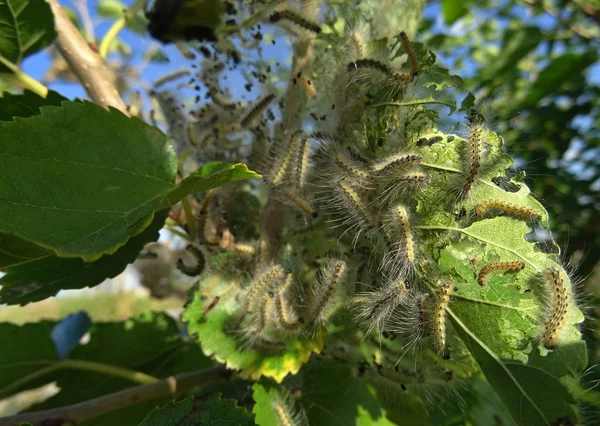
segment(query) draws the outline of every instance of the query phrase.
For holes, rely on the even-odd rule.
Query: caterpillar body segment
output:
[[[564,329],[567,323],[569,311],[573,303],[570,288],[558,269],[549,268],[544,271],[544,276],[550,288],[551,299],[550,308],[544,323],[544,327],[542,337],[542,343],[546,349],[555,349],[559,346],[561,333]]]
[[[272,13],[269,17],[270,22],[274,23],[278,23],[282,21],[287,21],[303,29],[316,34],[321,34],[321,27],[316,23],[302,16],[301,14],[291,10],[280,10]]]
[[[410,75],[406,73],[396,71],[386,64],[380,61],[373,59],[359,59],[355,61],[347,64],[347,72],[360,71],[374,71],[386,77],[391,82],[401,85],[406,85],[410,83],[412,79]]]
[[[476,180],[479,176],[483,163],[484,152],[485,148],[485,140],[486,128],[482,125],[475,125],[471,126],[468,138],[468,147],[466,156],[464,177],[465,181],[460,191],[460,197],[463,198],[469,194]]]
[[[381,333],[386,329],[386,324],[390,319],[394,311],[403,301],[407,295],[407,286],[405,282],[401,280],[394,280],[386,286],[371,292],[358,294],[357,298],[357,317],[367,328],[367,333],[369,333],[374,329]]]
[[[248,128],[268,107],[275,99],[276,95],[271,93],[267,95],[261,99],[255,104],[252,107],[241,119],[239,124],[243,128]]]
[[[475,207],[475,211],[478,216],[484,216],[490,211],[499,211],[504,214],[516,218],[535,219],[539,218],[539,214],[533,209],[506,201],[498,199],[489,199],[478,203]]]
[[[338,260],[332,260],[325,269],[315,288],[314,300],[311,302],[312,308],[310,318],[314,325],[326,323],[329,318],[333,313],[339,302],[336,297],[341,290],[348,275],[348,267],[345,261]]]
[[[404,49],[407,54],[411,68],[411,79],[418,75],[419,71],[419,63],[413,50],[410,42],[406,33],[402,31],[399,36]]]
[[[517,272],[525,268],[525,262],[521,261],[501,261],[497,262],[492,262],[485,265],[480,271],[478,275],[478,282],[481,287],[485,285],[488,274],[493,271],[497,271],[501,270],[504,271]]]
[[[275,150],[281,152],[275,152],[274,164],[268,178],[270,182],[273,186],[281,185],[284,181],[284,179],[291,169],[292,169],[294,160],[297,155],[297,150],[300,140],[302,132],[300,131],[295,131],[284,140],[284,145],[280,150],[277,146]]]
[[[450,354],[447,342],[446,327],[446,310],[449,304],[451,294],[453,290],[454,284],[448,280],[439,284],[436,290],[436,298],[434,303],[432,325],[433,323],[433,334],[434,344],[438,355],[444,359],[450,359]]]
[[[257,299],[262,292],[277,284],[284,276],[284,269],[279,265],[275,265],[265,269],[264,272],[258,274],[254,280],[251,283],[243,299],[244,303],[244,310],[247,314],[253,311]]]
[[[179,258],[177,262],[177,267],[180,271],[186,275],[194,277],[200,275],[204,269],[205,264],[205,260],[204,255],[199,247],[190,244],[186,246],[186,250],[194,257],[195,261],[195,265],[186,265],[183,259]]]
[[[405,171],[408,166],[420,164],[421,160],[421,155],[410,153],[408,154],[398,154],[390,156],[374,164],[371,168],[374,173],[379,176],[388,176],[400,172]]]
[[[415,270],[416,250],[416,246],[415,237],[408,210],[404,204],[396,204],[391,207],[389,212],[383,225],[383,232],[386,236],[389,246],[389,253],[386,255],[382,264],[382,269],[386,271],[391,271],[391,274],[396,275],[404,276]]]

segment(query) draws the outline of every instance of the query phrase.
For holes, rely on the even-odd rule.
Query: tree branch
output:
[[[173,376],[150,384],[139,386],[72,405],[44,411],[26,413],[8,417],[0,418],[0,426],[11,426],[18,425],[23,422],[28,422],[34,425],[46,424],[48,425],[61,424],[69,422],[76,424],[89,420],[116,410],[144,402],[179,394],[210,383],[230,380],[232,373],[221,366],[210,368]]]
[[[55,44],[83,86],[93,102],[105,108],[114,107],[129,116],[125,105],[110,78],[109,71],[101,57],[91,49],[59,5],[57,0],[48,0],[54,14],[56,27],[58,34]]]

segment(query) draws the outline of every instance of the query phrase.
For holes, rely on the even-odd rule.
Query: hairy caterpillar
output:
[[[200,249],[194,245],[190,244],[186,246],[186,251],[192,254],[196,261],[196,264],[192,266],[189,266],[185,264],[182,258],[179,258],[177,262],[177,267],[180,271],[186,275],[191,276],[196,276],[200,275],[204,268],[205,262],[204,255]]]
[[[567,322],[568,311],[571,304],[571,300],[568,288],[558,269],[553,269],[549,268],[544,273],[545,278],[550,282],[550,290],[552,297],[552,302],[550,311],[544,325],[544,329],[542,337],[542,343],[546,349],[555,349],[558,345],[559,335],[564,328]]]
[[[367,206],[364,202],[359,194],[347,183],[345,179],[341,179],[337,184],[338,202],[341,208],[341,214],[345,214],[349,216],[342,222],[342,225],[350,225],[350,228],[357,226],[361,229],[367,229],[374,224]],[[358,237],[358,233],[355,238],[355,241]]]
[[[317,293],[315,296],[314,307],[311,314],[311,319],[314,324],[326,322],[331,313],[331,309],[335,306],[335,296],[340,285],[346,277],[347,273],[347,266],[345,262],[340,260],[335,260],[330,262],[323,275],[322,279],[318,281]]]
[[[390,202],[410,191],[417,190],[425,186],[429,183],[429,175],[422,172],[407,172],[399,175],[395,175],[388,186],[383,189],[381,201]]]
[[[313,209],[309,203],[299,196],[287,190],[283,191],[284,196],[294,203],[307,214],[314,218],[318,218],[318,213]]]
[[[321,33],[321,27],[317,24],[303,17],[299,14],[293,11],[289,10],[284,10],[280,11],[276,11],[271,14],[269,18],[270,22],[274,23],[278,23],[282,20],[286,20],[291,22],[299,27],[314,33],[319,34]]]
[[[385,259],[382,266],[396,273],[404,275],[406,271],[413,269],[415,262],[415,246],[414,237],[409,218],[409,214],[405,206],[401,204],[397,204],[390,209],[384,231],[388,237],[392,246],[390,247],[391,253],[391,258]]]
[[[168,74],[156,80],[153,85],[154,88],[157,89],[169,82],[175,81],[176,80],[182,77],[190,75],[190,71],[186,69],[182,69],[184,70],[179,70]]]
[[[355,178],[359,181],[368,181],[371,176],[365,171],[348,159],[346,155],[340,153],[335,156],[334,162],[338,168],[342,170],[346,176],[351,178]]]
[[[401,169],[409,165],[415,164],[419,164],[421,160],[421,156],[414,154],[398,154],[389,157],[377,163],[372,166],[372,171],[375,173],[385,174],[394,171],[399,168]]]
[[[437,288],[433,311],[433,335],[435,348],[439,355],[444,359],[449,359],[450,355],[447,343],[446,328],[446,309],[447,309],[454,284],[448,280],[439,284]]]
[[[507,215],[515,217],[520,217],[535,218],[539,217],[538,213],[534,210],[530,208],[522,206],[498,199],[488,199],[477,204],[475,208],[476,215],[482,216],[492,209],[500,210]]]
[[[283,154],[283,157],[277,163],[276,161],[275,167],[272,172],[271,182],[273,185],[277,185],[281,184],[290,164],[292,161],[296,152],[296,147],[298,143],[298,140],[301,134],[301,131],[295,131],[290,137],[287,146],[287,148]]]
[[[308,426],[308,420],[305,411],[301,408],[297,408],[291,395],[287,391],[283,391],[283,389],[279,389],[277,393],[279,398],[273,401],[271,404],[276,414],[280,426]]]
[[[487,276],[490,272],[499,270],[510,271],[519,271],[525,268],[525,263],[521,261],[507,261],[503,262],[499,261],[500,262],[492,262],[485,265],[480,271],[478,278],[478,282],[480,286],[484,286],[486,281]]]
[[[403,30],[400,34],[400,39],[403,46],[408,56],[410,62],[411,68],[411,75],[412,77],[416,76],[419,72],[419,64],[412,48],[410,42],[406,33]]]
[[[347,70],[350,71],[364,69],[372,69],[378,71],[397,83],[407,85],[411,80],[411,75],[404,73],[395,71],[389,66],[377,60],[371,59],[358,59],[357,61],[351,62],[347,65]]]
[[[283,267],[279,265],[275,265],[270,267],[256,278],[250,285],[248,293],[244,296],[245,300],[245,312],[248,313],[252,312],[254,302],[256,298],[262,290],[271,286],[275,282],[281,279],[284,273]]]
[[[386,321],[391,315],[407,294],[407,287],[405,281],[392,281],[388,286],[372,292],[362,294],[358,296],[359,305],[364,305],[358,315],[358,318],[367,325],[367,333],[371,332],[373,328],[377,329],[380,333],[384,330]]]
[[[246,128],[263,112],[276,97],[276,95],[271,93],[267,95],[260,100],[241,118],[240,123],[241,127]]]
[[[351,38],[351,39],[354,44],[358,58],[365,58],[367,55],[367,49],[364,41],[362,37],[359,33],[355,32],[353,32]]]
[[[276,301],[276,311],[279,322],[284,329],[289,330],[294,330],[304,323],[304,319],[298,315],[294,308],[291,306],[289,301],[291,286],[293,282],[293,276],[290,272],[287,277],[284,285],[279,292]]]
[[[297,170],[297,174],[298,180],[297,184],[299,188],[303,188],[306,185],[308,176],[310,161],[310,139],[306,137],[302,139],[300,146]]]
[[[461,198],[465,197],[470,191],[479,174],[482,165],[484,146],[484,136],[485,128],[481,125],[473,125],[471,128],[468,138],[468,149],[467,166],[466,181],[461,189],[461,193],[460,194]]]

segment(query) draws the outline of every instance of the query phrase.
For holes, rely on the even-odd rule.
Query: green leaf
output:
[[[388,420],[373,387],[357,376],[357,367],[352,368],[349,364],[330,359],[320,357],[311,361],[303,370],[303,380],[302,401],[307,411],[310,426],[355,425],[359,426],[380,425],[395,425]]]
[[[160,208],[164,208],[169,207],[175,204],[187,195],[205,191],[232,182],[253,178],[261,178],[262,176],[252,171],[248,170],[247,166],[241,163],[232,165],[227,163],[214,162],[203,165],[193,173],[181,181],[179,185],[167,195],[160,205]]]
[[[120,248],[113,255],[105,255],[93,263],[88,263],[78,258],[60,258],[54,255],[49,255],[20,263],[4,269],[5,274],[0,280],[0,303],[22,305],[56,295],[61,289],[78,289],[98,285],[108,278],[113,278],[122,272],[128,264],[134,262],[145,244],[157,240],[159,236],[158,232],[162,227],[169,211],[165,210],[156,214],[151,225],[140,234],[130,239],[126,245]],[[35,256],[41,252],[34,252],[31,246],[26,245],[23,249],[24,255]],[[23,241],[16,239],[19,244]],[[8,247],[14,248],[12,244]]]
[[[61,107],[42,107],[42,114],[26,118],[16,118],[14,122],[0,122],[0,130],[4,142],[0,150],[0,167],[3,171],[3,177],[0,181],[0,216],[11,219],[0,224],[0,231],[11,233],[54,251],[59,257],[81,257],[91,262],[106,254],[112,254],[130,238],[139,233],[149,225],[159,203],[174,187],[177,162],[173,148],[167,137],[156,129],[135,118],[129,118],[115,110],[108,111],[89,102],[63,102]]]
[[[158,407],[151,411],[139,426],[161,426],[169,424],[186,425],[209,425],[219,426],[231,425],[248,426],[255,425],[254,415],[248,412],[242,407],[237,406],[237,401],[230,399],[221,399],[221,394],[217,393],[211,393],[201,396],[196,396],[187,398],[181,401],[173,401],[162,407]]]
[[[505,31],[503,48],[494,61],[490,61],[482,70],[479,76],[482,86],[487,81],[494,79],[497,76],[502,76],[512,68],[516,68],[520,60],[536,48],[543,38],[541,30],[538,27],[527,26],[516,29],[510,27]]]
[[[188,323],[188,332],[198,340],[206,356],[211,356],[231,369],[241,370],[239,374],[243,378],[257,379],[263,376],[274,378],[279,384],[287,374],[296,374],[302,365],[308,361],[312,353],[322,351],[324,341],[322,330],[298,334],[285,340],[283,348],[247,347],[240,338],[230,331],[231,323],[236,322],[239,315],[239,305],[234,298],[241,289],[242,278],[238,272],[220,270],[222,266],[214,266],[214,260],[213,265],[208,267],[208,272],[201,277],[193,297],[185,309],[182,320]]]
[[[8,266],[27,262],[33,260],[52,255],[52,252],[46,249],[24,240],[11,234],[0,233],[0,271]]]
[[[540,72],[535,82],[534,82],[528,95],[522,103],[526,106],[534,106],[543,98],[556,92],[567,83],[580,80],[584,70],[597,61],[598,55],[594,51],[590,51],[583,54],[573,53],[566,53],[559,57],[554,59],[549,65]]]
[[[35,53],[52,43],[57,35],[54,25],[54,17],[49,4],[44,0],[0,0],[0,44],[0,53],[2,57],[16,65],[20,64],[25,57]],[[0,65],[0,72],[6,69]]]
[[[468,11],[467,2],[459,0],[443,0],[441,4],[441,9],[444,19],[445,25],[451,25],[466,14]]]
[[[53,91],[49,91],[46,97],[43,98],[33,92],[27,90],[20,94],[4,93],[0,100],[0,121],[12,121],[14,117],[20,117],[25,118],[40,114],[40,108],[44,106],[60,106],[62,101],[67,101],[68,99]]]
[[[453,312],[449,311],[450,319],[458,333],[466,344],[479,364],[486,378],[507,407],[517,425],[544,425],[559,424],[567,419],[572,424],[578,424],[578,418],[573,406],[574,401],[566,388],[553,376],[538,368],[520,364],[502,362],[484,343],[467,328]]]
[[[117,19],[122,17],[127,9],[127,5],[117,0],[102,0],[97,3],[97,9],[98,16],[103,17],[101,18]]]
[[[88,344],[76,346],[69,355],[68,360],[82,360],[117,366],[162,378],[185,372],[206,368],[213,365],[212,361],[203,356],[197,345],[181,339],[177,323],[166,314],[149,312],[122,322],[95,323],[90,330],[90,338]],[[20,326],[9,324],[0,324],[0,339],[11,339],[11,351],[3,351],[0,355],[0,398],[7,396],[6,387],[17,380],[24,378],[60,361],[50,334],[55,322],[41,322]],[[43,403],[35,406],[37,410],[53,408],[73,404],[125,389],[136,384],[130,381],[101,373],[75,369],[59,369],[27,382],[17,388],[12,388],[10,394],[28,389],[32,389],[55,380],[61,391]],[[140,404],[108,414],[86,422],[85,426],[114,424],[137,425],[157,403],[166,403],[169,399],[164,399]]]

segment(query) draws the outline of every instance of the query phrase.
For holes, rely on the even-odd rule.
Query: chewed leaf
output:
[[[313,352],[318,353],[323,349],[324,337],[322,330],[305,334],[297,334],[284,341],[276,342],[275,347],[267,346],[248,347],[232,327],[236,323],[239,316],[239,305],[235,300],[235,296],[241,288],[240,278],[235,275],[209,272],[201,278],[192,300],[186,307],[183,318],[188,324],[188,332],[197,339],[206,355],[213,357],[218,361],[225,364],[228,368],[241,370],[240,375],[245,378],[257,379],[263,376],[272,377],[278,382],[282,381],[286,375],[297,373],[302,365],[308,361]]]
[[[164,406],[156,408],[149,413],[139,426],[158,426],[170,424],[187,425],[197,425],[226,424],[244,426],[248,426],[255,425],[254,415],[246,411],[244,408],[237,405],[237,401],[232,399],[221,399],[221,394],[217,393],[211,393],[200,396],[189,397],[181,401],[172,401]]]
[[[578,424],[578,418],[573,405],[574,401],[565,386],[556,378],[539,368],[513,363],[505,363],[488,347],[477,337],[468,328],[451,310],[449,314],[453,325],[479,364],[486,378],[509,409],[514,421],[519,425],[545,425],[558,424],[566,421],[572,424]]]

